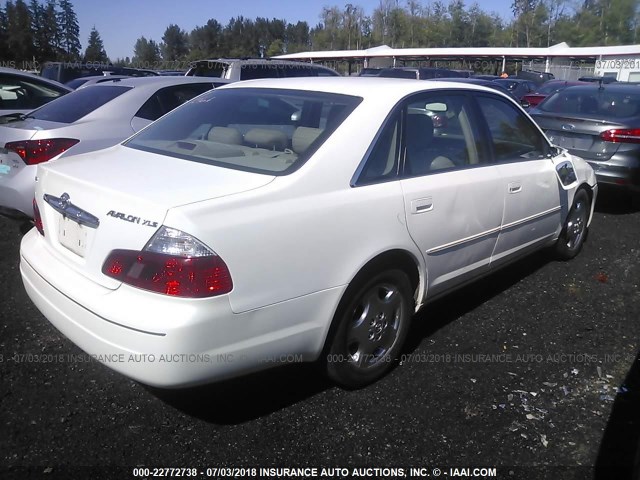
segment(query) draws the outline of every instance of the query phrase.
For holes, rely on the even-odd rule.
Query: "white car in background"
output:
[[[385,375],[400,354],[413,313],[428,302],[531,251],[551,246],[563,260],[577,256],[585,239],[597,193],[595,174],[586,162],[552,146],[519,105],[502,93],[473,85],[360,77],[262,80],[234,84],[207,93],[173,111],[120,146],[39,165],[35,202],[35,226],[22,240],[20,269],[26,290],[38,309],[74,343],[112,368],[143,383],[161,387],[180,387],[227,378],[289,361],[320,361],[333,381],[350,388],[361,387]]]
[[[37,164],[49,161],[62,153],[77,154],[102,149],[119,143],[177,106],[214,87],[229,83],[225,80],[185,77],[155,77],[115,79],[78,89],[27,114],[14,118],[0,126],[0,214],[11,216],[31,216]]]

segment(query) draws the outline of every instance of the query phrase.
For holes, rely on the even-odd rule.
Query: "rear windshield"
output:
[[[595,89],[583,90],[569,87],[556,93],[548,98],[538,106],[538,109],[547,112],[567,114],[592,115],[608,118],[625,118],[640,115],[640,93],[625,91],[612,91]]]
[[[393,69],[384,69],[379,73],[379,77],[398,78],[417,79],[418,77],[417,71],[413,70]]]
[[[28,117],[42,120],[63,123],[72,123],[87,115],[96,109],[102,106],[131,89],[131,87],[109,85],[105,86],[87,88],[76,90],[49,103],[30,113]]]
[[[536,93],[545,94],[549,95],[550,94],[568,87],[567,86],[565,82],[554,82],[556,83],[546,84],[542,85],[541,87],[536,90]]]
[[[274,89],[239,88],[215,90],[205,94],[168,114],[141,132],[126,143],[128,147],[196,162],[271,175],[285,175],[299,168],[304,162],[333,132],[361,101],[359,97],[325,93]]]

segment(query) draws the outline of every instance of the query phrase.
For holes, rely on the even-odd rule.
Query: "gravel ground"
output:
[[[16,223],[0,217],[0,478],[134,478],[131,468],[108,470],[120,466],[198,467],[198,478],[207,478],[207,467],[345,467],[352,476],[354,467],[401,468],[411,478],[409,467],[427,467],[422,478],[434,477],[433,468],[441,468],[444,478],[465,478],[475,473],[449,469],[484,466],[497,469],[497,478],[629,478],[640,433],[639,315],[640,311],[640,213],[629,210],[619,198],[602,194],[584,251],[571,262],[555,262],[541,252],[429,306],[416,317],[402,363],[384,379],[360,391],[344,391],[326,382],[310,366],[300,365],[282,368],[223,383],[182,391],[163,391],[145,387],[88,358],[44,319],[27,298],[20,279],[18,253],[21,230]],[[392,477],[389,471],[361,470],[367,478]],[[103,466],[102,470],[81,470],[76,466]],[[53,357],[62,361],[42,363]]]

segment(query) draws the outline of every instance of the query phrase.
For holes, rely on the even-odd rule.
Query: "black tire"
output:
[[[339,306],[333,321],[334,331],[328,342],[323,361],[327,375],[336,383],[347,388],[360,388],[377,380],[386,374],[395,363],[404,343],[414,311],[414,303],[411,284],[408,275],[403,270],[389,270],[376,274],[372,277],[354,281],[347,290]]]
[[[573,204],[568,214],[560,236],[555,246],[555,253],[558,258],[562,260],[568,260],[574,258],[581,250],[586,239],[588,231],[587,225],[591,209],[590,200],[587,192],[583,189],[576,191]]]

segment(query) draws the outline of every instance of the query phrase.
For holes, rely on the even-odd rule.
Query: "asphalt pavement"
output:
[[[386,378],[362,390],[346,391],[329,384],[311,365],[294,365],[204,387],[180,391],[166,391],[149,388],[121,376],[86,355],[49,324],[28,299],[19,276],[19,244],[23,231],[16,222],[0,218],[0,478],[152,478],[156,474],[197,478],[248,478],[253,476],[291,478],[397,478],[470,478],[629,478],[640,433],[640,335],[640,212],[629,209],[625,200],[610,194],[601,196],[586,245],[576,260],[558,263],[543,251],[433,304],[416,316],[402,361]],[[143,467],[170,467],[194,470],[146,471]],[[259,470],[262,466],[307,470]],[[348,470],[320,470],[330,467]]]

